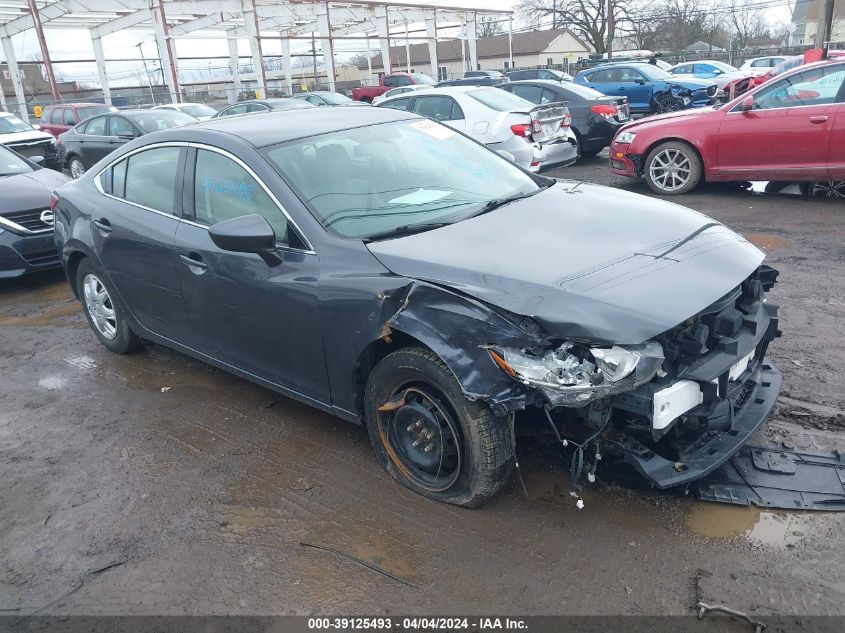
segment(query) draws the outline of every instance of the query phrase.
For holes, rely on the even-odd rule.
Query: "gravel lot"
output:
[[[755,614],[845,614],[845,515],[764,512],[651,494],[599,483],[585,491],[586,508],[576,510],[563,469],[521,448],[528,498],[517,484],[483,510],[464,510],[424,500],[393,484],[373,460],[365,431],[155,345],[131,356],[113,356],[96,341],[60,272],[0,284],[0,612],[72,614],[295,614],[328,613],[689,614],[698,600],[721,603]],[[845,329],[845,207],[786,195],[761,196],[734,186],[708,186],[676,201],[717,218],[762,246],[782,275],[770,299],[781,304],[782,335],[769,352],[784,373],[784,388],[776,413],[763,438],[826,447],[841,438],[845,405]],[[647,193],[647,187],[610,176],[601,157],[555,173]]]

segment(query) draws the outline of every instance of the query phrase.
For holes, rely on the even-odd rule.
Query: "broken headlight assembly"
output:
[[[664,356],[661,345],[653,340],[637,345],[615,345],[607,347],[591,346],[567,342],[553,349],[488,348],[491,358],[503,371],[516,380],[541,391],[552,406],[581,406],[607,396],[631,390],[649,381],[660,371]]]
[[[625,144],[629,144],[633,143],[636,137],[636,133],[631,132],[627,131],[623,131],[618,134],[614,140],[617,143]]]

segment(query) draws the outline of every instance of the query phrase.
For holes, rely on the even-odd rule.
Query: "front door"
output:
[[[107,128],[108,116],[98,116],[90,119],[75,140],[78,144],[80,157],[86,168],[89,168],[112,151],[113,147],[109,140]]]
[[[837,113],[836,97],[845,79],[845,68],[841,64],[811,68],[791,76],[773,81],[749,96],[753,101],[753,109],[743,112],[739,103],[723,116],[718,135],[718,174],[732,178],[739,176],[764,180],[803,180],[822,179],[827,176],[828,151]]]
[[[181,192],[181,178],[186,150],[171,146],[150,148],[131,154],[98,176],[105,195],[102,205],[92,211],[92,233],[95,237],[95,247],[101,261],[119,294],[131,308],[133,316],[145,328],[161,336],[182,342],[187,328],[187,314],[182,300],[173,242],[179,220]]]
[[[304,242],[269,191],[246,165],[227,153],[197,148],[189,160],[186,181],[186,205],[193,208],[193,220],[181,222],[176,233],[176,248],[180,280],[192,327],[191,345],[200,352],[307,397],[324,403],[330,401],[316,289],[319,276],[318,257],[305,249]],[[273,267],[256,254],[228,252],[217,247],[209,236],[208,227],[224,220],[255,213],[262,214],[275,231],[282,263]]]

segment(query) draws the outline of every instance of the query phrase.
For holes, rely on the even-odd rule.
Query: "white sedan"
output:
[[[167,104],[156,106],[152,109],[168,109],[182,112],[202,121],[210,119],[215,115],[217,111],[206,104],[196,103],[177,103],[173,104]]]
[[[376,105],[388,98],[402,94],[419,90],[429,89],[433,86],[426,84],[412,84],[414,85],[409,85],[397,87],[390,90],[381,95],[375,97],[372,102],[372,105]]]
[[[572,164],[577,158],[577,141],[571,126],[571,116],[565,103],[553,103],[536,106],[531,102],[494,87],[456,86],[429,89],[422,93],[414,92],[385,99],[377,106],[411,111],[438,121],[463,133],[493,149],[509,156],[520,166],[534,172],[544,169]]]

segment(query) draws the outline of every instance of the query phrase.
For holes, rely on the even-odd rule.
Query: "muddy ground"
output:
[[[94,339],[60,272],[0,285],[0,613],[123,614],[297,614],[328,613],[689,614],[696,601],[718,602],[755,614],[845,614],[845,515],[768,512],[662,496],[600,483],[586,489],[584,510],[575,508],[564,469],[521,448],[528,498],[516,484],[482,510],[465,510],[430,502],[394,485],[374,462],[365,431],[155,345],[131,356],[113,356]],[[762,438],[828,447],[843,434],[845,329],[845,207],[786,196],[757,196],[736,187],[708,186],[678,201],[715,217],[760,243],[782,275],[770,299],[781,304],[783,338],[773,343],[770,354],[784,372],[784,389],[777,412]],[[601,157],[557,173],[646,192],[646,187],[609,177]],[[350,556],[386,572],[380,573],[353,561]]]

